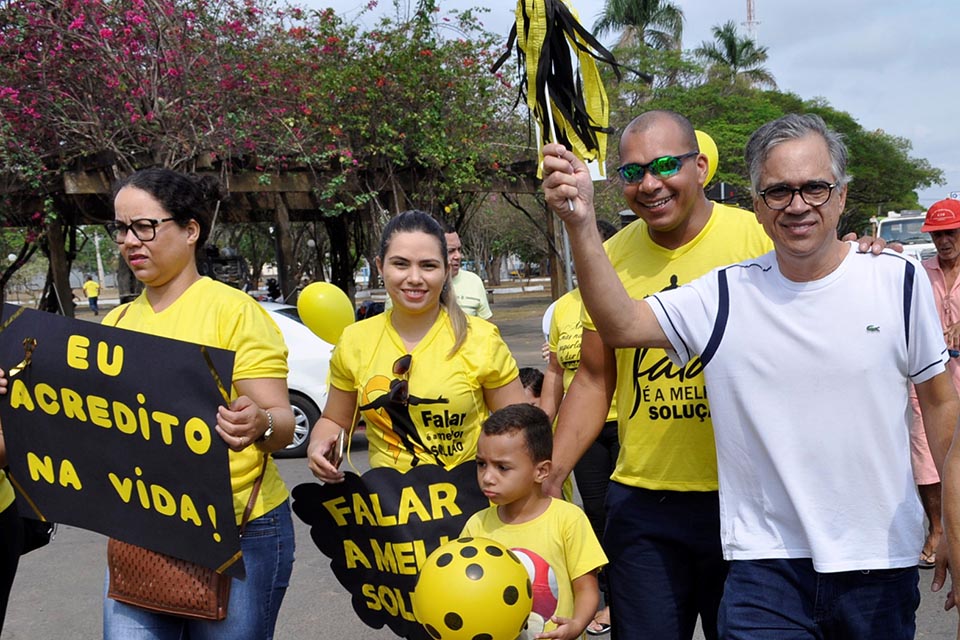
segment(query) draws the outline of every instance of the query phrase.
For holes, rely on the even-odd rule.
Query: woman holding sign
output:
[[[247,579],[232,581],[226,620],[218,622],[194,620],[152,612],[107,598],[104,602],[104,638],[108,640],[190,638],[235,640],[272,638],[278,613],[292,569],[294,541],[287,489],[268,454],[291,442],[294,424],[286,383],[286,348],[278,328],[262,307],[247,294],[198,274],[197,257],[211,230],[214,206],[222,196],[220,184],[213,178],[197,178],[162,168],[142,170],[123,180],[115,189],[115,220],[106,225],[109,235],[119,246],[122,257],[145,289],[137,299],[112,311],[104,320],[105,324],[236,352],[230,406],[220,406],[215,429],[229,448],[230,471],[236,520],[239,524],[262,469],[263,478],[241,541]]]
[[[491,410],[524,401],[517,365],[494,325],[476,317],[467,317],[459,307],[451,288],[446,243],[442,227],[428,213],[410,210],[393,218],[384,229],[376,264],[393,305],[390,310],[345,328],[331,359],[329,396],[323,415],[312,431],[307,460],[314,475],[325,482],[341,482],[339,440],[355,426],[360,412],[366,422],[371,467],[392,467],[404,472],[420,464],[437,464],[450,468],[474,459],[481,424]]]

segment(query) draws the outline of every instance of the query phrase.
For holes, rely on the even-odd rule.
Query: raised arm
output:
[[[647,346],[665,348],[670,346],[652,311],[645,302],[630,298],[605,254],[597,227],[593,201],[593,184],[587,167],[562,145],[551,144],[544,147],[543,186],[547,204],[563,221],[569,234],[583,301],[595,324],[604,343],[611,347]]]

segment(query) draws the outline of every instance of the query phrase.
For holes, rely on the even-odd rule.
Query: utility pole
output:
[[[757,43],[757,25],[760,23],[756,19],[754,0],[746,0],[746,20],[743,24],[747,29],[747,33],[750,39]]]
[[[95,232],[94,234],[94,238],[98,275],[98,281],[101,287],[106,287],[104,269],[99,246],[100,238],[99,233]]]

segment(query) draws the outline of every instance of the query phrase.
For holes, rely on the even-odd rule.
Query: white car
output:
[[[311,429],[320,417],[327,399],[329,363],[333,346],[315,335],[302,321],[295,306],[272,302],[260,301],[261,305],[268,311],[279,327],[287,345],[289,374],[287,380],[291,406],[295,419],[295,429],[292,443],[285,448],[274,453],[274,457],[301,457],[305,455]]]

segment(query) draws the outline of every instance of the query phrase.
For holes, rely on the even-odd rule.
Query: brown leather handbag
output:
[[[108,598],[156,612],[190,618],[219,621],[227,617],[231,578],[210,568],[111,538],[107,548],[109,573]],[[268,459],[266,453],[261,471],[253,487],[241,521],[240,532],[242,536],[261,486]]]

